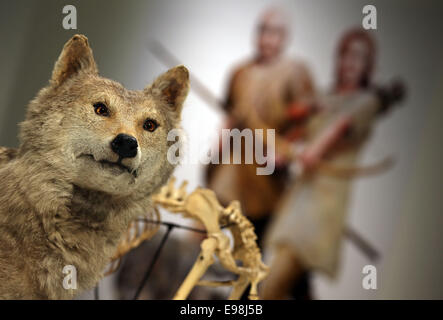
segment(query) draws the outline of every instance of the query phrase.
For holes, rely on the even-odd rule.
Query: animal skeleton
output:
[[[254,232],[254,228],[250,221],[242,214],[239,201],[233,201],[225,208],[221,206],[212,190],[199,188],[188,194],[186,190],[187,182],[185,181],[178,189],[174,187],[175,181],[174,177],[160,191],[152,197],[154,204],[154,214],[157,220],[160,220],[158,207],[162,207],[173,213],[180,213],[185,217],[201,222],[207,231],[207,238],[201,242],[201,251],[196,261],[175,295],[174,299],[179,300],[186,299],[195,286],[206,286],[210,287],[227,286],[233,286],[229,299],[235,300],[240,298],[246,289],[250,285],[249,299],[254,300],[258,299],[257,285],[268,275],[269,268],[262,262],[261,252],[256,243],[257,238]],[[138,222],[131,223],[126,236],[121,242],[106,274],[110,274],[118,269],[121,257],[144,241],[150,238],[157,232],[159,224],[157,222],[157,228],[148,228],[149,220],[145,218]],[[238,276],[237,280],[229,281],[205,281],[201,280],[206,271],[215,261],[216,256],[219,260],[222,266]],[[233,237],[232,247],[230,239],[222,230],[222,225],[226,225]],[[241,262],[241,266],[237,264],[237,260]]]

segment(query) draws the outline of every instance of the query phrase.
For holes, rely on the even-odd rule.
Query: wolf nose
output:
[[[137,154],[137,150],[138,146],[137,139],[132,136],[124,134],[118,134],[111,143],[111,146],[112,150],[122,158],[132,158],[136,156]]]

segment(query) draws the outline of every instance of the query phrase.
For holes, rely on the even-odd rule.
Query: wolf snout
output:
[[[111,143],[111,149],[121,158],[132,158],[136,156],[137,155],[138,143],[135,137],[125,134],[118,134],[113,140]]]

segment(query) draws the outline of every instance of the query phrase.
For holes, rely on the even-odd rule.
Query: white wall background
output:
[[[345,241],[342,252],[342,267],[338,278],[332,281],[319,275],[314,280],[316,297],[323,299],[410,298],[443,298],[442,264],[442,207],[440,199],[441,177],[440,161],[442,156],[439,140],[442,136],[442,95],[442,44],[441,1],[371,1],[378,8],[378,30],[374,32],[380,48],[376,80],[385,81],[398,74],[408,82],[409,96],[404,106],[380,121],[360,161],[369,163],[388,154],[395,155],[397,165],[385,175],[356,180],[348,222],[378,248],[382,255],[378,270],[378,291],[362,290],[362,267],[369,263],[353,245]],[[331,81],[335,44],[344,30],[361,23],[361,10],[367,1],[250,1],[92,1],[72,1],[79,11],[78,32],[88,35],[102,75],[121,82],[129,88],[140,89],[166,69],[146,49],[152,39],[158,39],[171,51],[221,99],[224,95],[227,78],[233,66],[252,55],[255,23],[263,9],[276,4],[284,6],[292,21],[291,38],[288,54],[302,58],[307,62],[319,87],[327,89]],[[20,0],[15,3],[1,1],[0,32],[3,40],[0,52],[0,140],[2,144],[16,145],[16,123],[22,119],[26,103],[48,79],[52,66],[63,44],[75,32],[63,30],[61,26],[63,1],[44,1],[37,3]],[[222,115],[206,104],[191,92],[184,109],[183,126],[188,133],[190,150],[196,150],[201,143],[207,143],[215,128],[219,126]],[[189,164],[177,168],[176,177],[190,180],[190,189],[202,183],[201,166]],[[113,298],[108,280],[100,291],[105,298]]]

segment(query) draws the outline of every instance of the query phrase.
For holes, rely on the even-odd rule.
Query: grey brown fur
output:
[[[181,109],[189,87],[189,79],[187,69],[181,66],[168,71],[143,90],[131,91],[113,81],[100,77],[87,38],[77,34],[67,42],[55,66],[49,85],[41,90],[29,104],[26,117],[20,126],[20,148],[16,149],[0,148],[0,299],[69,299],[84,290],[94,287],[101,276],[130,220],[147,211],[150,205],[150,195],[167,181],[175,166],[166,160],[167,148],[174,142],[167,142],[168,131],[180,127],[180,117]],[[136,158],[123,158],[122,164],[131,170],[126,171],[115,166],[104,164],[100,161],[117,162],[118,156],[110,149],[110,142],[120,132],[136,137],[139,145]],[[71,264],[77,268],[77,290],[63,288],[63,267]],[[110,110],[109,118],[95,114],[93,104],[102,101]],[[153,132],[143,130],[143,122],[148,118],[156,120],[160,126]]]

